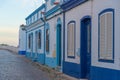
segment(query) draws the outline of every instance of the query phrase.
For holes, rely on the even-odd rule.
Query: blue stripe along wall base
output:
[[[37,58],[37,62],[39,62],[41,64],[45,64],[45,56],[42,52],[42,54],[38,54]]]
[[[31,58],[31,53],[30,52],[26,52],[26,56],[27,58]]]
[[[21,55],[25,55],[26,53],[26,51],[19,51],[18,53]]]
[[[116,70],[112,69],[104,68],[92,66],[91,69],[91,79],[89,80],[120,80],[120,70]]]
[[[57,62],[56,58],[50,57],[46,57],[45,64],[50,67],[53,68],[57,67],[57,63],[56,60]]]
[[[63,73],[64,73],[71,76],[76,78],[80,78],[80,64],[73,63],[67,62],[64,61],[63,64]]]

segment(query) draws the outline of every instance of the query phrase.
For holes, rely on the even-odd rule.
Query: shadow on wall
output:
[[[0,44],[0,49],[2,50],[6,50],[10,51],[14,53],[18,53],[18,47],[10,46],[6,44]]]

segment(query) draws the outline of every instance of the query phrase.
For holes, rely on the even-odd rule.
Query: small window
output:
[[[49,29],[46,29],[46,52],[49,52]]]
[[[68,24],[67,29],[67,53],[68,57],[73,58],[75,57],[75,21],[72,21]]]
[[[41,46],[41,31],[39,31],[38,34],[38,47],[40,50]]]
[[[99,40],[98,38],[99,42],[99,60],[114,60],[114,56],[113,58],[114,54],[114,10],[112,9],[109,9],[105,10],[101,13],[99,15]]]
[[[31,37],[29,33],[28,40],[28,49],[30,49],[31,45]]]

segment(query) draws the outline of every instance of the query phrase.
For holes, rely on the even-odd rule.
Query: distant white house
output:
[[[19,52],[17,53],[24,55],[26,54],[26,34],[25,25],[21,24],[23,25],[20,25],[19,30],[19,46],[18,49],[19,47]]]

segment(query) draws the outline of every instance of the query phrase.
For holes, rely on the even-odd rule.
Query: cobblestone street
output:
[[[50,80],[50,79],[46,74],[36,67],[32,65],[28,62],[26,61],[28,60],[23,57],[23,56],[15,54],[11,52],[9,52],[5,50],[0,50],[0,80]]]

